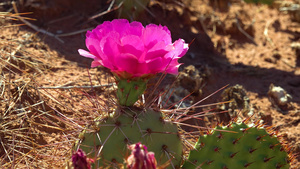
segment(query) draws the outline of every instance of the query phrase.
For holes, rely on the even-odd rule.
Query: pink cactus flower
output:
[[[91,169],[91,163],[94,163],[94,160],[86,157],[86,156],[85,152],[80,149],[78,149],[72,156],[72,162],[74,169]]]
[[[178,63],[178,59],[185,55],[188,49],[188,44],[183,39],[179,39],[172,43],[171,34],[167,27],[165,26],[150,24],[145,27],[139,22],[134,21],[130,23],[125,19],[116,19],[112,21],[107,21],[97,27],[91,31],[88,31],[86,35],[86,45],[89,51],[81,49],[78,50],[79,54],[85,57],[94,59],[91,66],[94,67],[101,65],[110,69],[113,73],[122,78],[128,78],[143,77],[159,73],[163,73],[177,74],[180,63]]]
[[[153,152],[148,152],[146,146],[141,144],[142,143],[137,143],[129,146],[127,147],[131,150],[131,154],[127,159],[127,168],[130,169],[156,169],[156,167],[157,163]]]

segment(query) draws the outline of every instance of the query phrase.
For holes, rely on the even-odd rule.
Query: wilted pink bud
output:
[[[131,150],[131,154],[127,159],[127,168],[130,169],[156,169],[156,167],[157,163],[153,152],[148,152],[146,146],[141,144],[142,143],[138,143],[129,146],[127,147]]]
[[[124,78],[144,77],[146,76],[164,72],[177,75],[179,66],[178,59],[182,57],[188,50],[188,46],[183,39],[179,39],[172,43],[171,34],[167,27],[165,26],[150,24],[145,27],[139,22],[134,21],[130,23],[125,19],[116,19],[112,21],[107,21],[97,27],[91,31],[88,31],[86,35],[86,45],[89,51],[81,49],[78,50],[79,54],[85,57],[94,59],[91,66],[94,67],[101,65],[110,69],[114,73],[118,75],[119,77]]]
[[[91,169],[91,164],[89,164],[94,162],[94,160],[92,159],[87,158],[85,153],[80,149],[78,149],[72,156],[72,161],[74,169]]]

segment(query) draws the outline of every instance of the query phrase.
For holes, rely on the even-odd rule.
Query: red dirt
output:
[[[293,154],[299,156],[295,158],[292,168],[300,168],[300,71],[300,61],[299,50],[290,46],[300,42],[300,21],[288,13],[280,12],[277,6],[248,4],[238,1],[231,1],[231,6],[227,8],[210,4],[208,0],[191,0],[183,1],[176,0],[150,4],[149,9],[156,17],[146,12],[138,18],[143,24],[152,23],[166,25],[171,29],[173,40],[181,38],[191,42],[189,52],[179,61],[185,64],[180,69],[193,64],[200,72],[202,76],[206,75],[204,85],[200,88],[202,92],[199,98],[203,98],[228,84],[232,86],[238,84],[243,86],[249,99],[250,108],[255,114],[255,118],[262,118],[266,124],[274,126],[292,147]],[[30,76],[33,90],[38,86],[83,86],[104,84],[114,81],[104,68],[89,69],[91,60],[79,56],[77,49],[85,49],[85,33],[62,37],[64,44],[53,37],[38,33],[27,26],[19,26],[3,27],[22,22],[18,21],[8,22],[1,18],[1,56],[4,60],[10,57],[7,53],[15,52],[15,61],[9,60],[19,68],[8,67],[16,73],[10,73],[3,65],[9,65],[2,60],[0,61],[2,77],[6,77],[11,82],[20,87]],[[113,12],[85,23],[87,18],[108,8],[109,3],[97,4],[97,0],[82,4],[80,0],[70,4],[71,0],[54,1],[50,4],[33,5],[33,1],[27,0],[27,5],[19,3],[19,10],[23,12],[34,11],[29,17],[38,19],[30,22],[54,34],[61,33],[66,33],[94,27],[103,21],[112,19],[116,16]],[[86,124],[85,120],[92,117],[85,117],[85,104],[90,105],[90,101],[75,89],[62,89],[58,90],[48,89],[43,90],[39,89],[43,99],[37,99],[31,98],[33,102],[42,100],[46,102],[46,111],[56,115],[52,108],[74,117],[82,126]],[[49,145],[49,149],[41,149],[37,154],[51,155],[59,157],[64,156],[70,149],[72,145],[61,145],[59,153],[51,151],[55,143],[65,141],[64,135],[55,128],[43,127],[32,127],[32,131],[41,133],[37,136],[32,136],[42,145]],[[279,106],[272,102],[268,94],[270,84],[281,87],[292,97],[285,106]],[[70,131],[72,127],[65,127],[69,125],[51,118],[39,119],[34,118],[35,122],[51,126],[56,126],[49,121],[53,120],[57,127]],[[221,94],[217,93],[202,103],[207,104],[222,101]],[[107,98],[103,91],[111,91],[111,89],[86,90],[90,94],[95,93]],[[47,168],[51,166],[50,162],[37,162],[31,159],[33,166],[42,165]],[[47,93],[55,96],[60,104],[47,97]],[[31,66],[17,59],[22,58],[35,64]],[[1,11],[7,11],[12,7],[8,4],[2,7]],[[62,158],[54,167],[61,167],[65,159]],[[0,106],[0,111],[4,112],[8,105],[6,102],[6,106]],[[66,16],[70,17],[66,19],[58,20]],[[300,3],[296,0],[287,2]],[[0,101],[5,100],[1,94]],[[72,111],[77,111],[82,114],[75,113]],[[54,161],[58,158],[51,157]]]

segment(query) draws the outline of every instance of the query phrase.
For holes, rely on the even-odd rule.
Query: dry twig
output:
[[[92,28],[88,28],[86,29],[80,30],[68,33],[60,34],[56,35],[56,37],[63,37],[70,36],[82,33],[87,32],[89,30],[94,29]]]
[[[113,3],[114,5],[115,0],[112,0],[110,4],[110,5],[107,10],[98,14],[94,15],[89,18],[88,19],[86,22],[86,23],[91,21],[92,20],[102,16],[106,14],[116,10],[120,8],[123,3],[122,1],[118,6],[117,6],[113,8],[112,7]]]
[[[257,46],[257,44],[254,39],[253,37],[252,37],[246,32],[242,29],[239,23],[238,17],[236,13],[236,23],[239,31],[243,34],[249,39]]]
[[[83,88],[81,89],[88,88],[94,88],[109,87],[115,85],[115,83],[110,83],[108,84],[101,85],[89,86],[55,86],[41,87],[37,88],[40,89],[70,89],[79,88],[77,89]]]
[[[266,24],[264,31],[264,36],[265,36],[267,41],[269,41],[269,42],[273,47],[274,45],[272,39],[269,37],[268,32],[268,28],[271,22],[272,21],[268,21]]]

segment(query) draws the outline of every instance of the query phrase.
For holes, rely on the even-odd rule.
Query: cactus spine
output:
[[[183,166],[183,169],[193,169],[199,167],[203,169],[240,169],[244,168],[251,169],[265,168],[280,169],[289,169],[289,156],[285,149],[274,134],[268,134],[265,128],[254,126],[249,126],[243,123],[233,123],[227,127],[218,127],[210,134],[200,136],[198,141],[195,146],[196,150],[192,150],[189,155],[188,159]]]
[[[161,113],[150,109],[144,110],[136,110],[125,108],[118,112],[91,126],[82,133],[82,139],[77,143],[77,147],[86,152],[88,157],[91,158],[96,157],[97,159],[98,166],[104,167],[111,166],[124,162],[124,158],[128,155],[127,145],[140,142],[148,147],[148,150],[154,152],[159,166],[170,161],[169,168],[179,168],[181,163],[182,151],[182,145],[179,137],[177,125],[174,124],[163,117]]]
[[[136,80],[122,79],[118,77],[116,77],[118,89],[117,90],[117,95],[120,105],[127,106],[131,106],[136,102],[146,89],[148,80],[146,79],[138,79]]]

